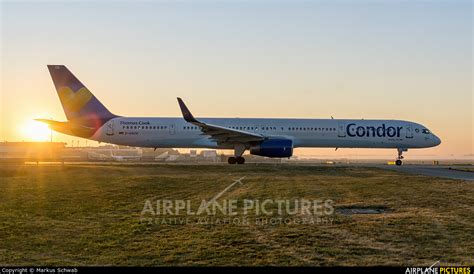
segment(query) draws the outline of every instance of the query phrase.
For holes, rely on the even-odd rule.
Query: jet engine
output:
[[[279,158],[287,158],[292,156],[293,150],[293,141],[288,139],[268,139],[257,143],[250,146],[250,154],[257,155],[266,157]]]

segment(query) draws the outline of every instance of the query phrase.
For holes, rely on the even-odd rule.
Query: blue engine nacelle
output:
[[[293,144],[292,140],[286,139],[268,139],[255,144],[250,147],[250,153],[254,155],[264,156],[265,157],[284,158],[291,157],[293,152]]]

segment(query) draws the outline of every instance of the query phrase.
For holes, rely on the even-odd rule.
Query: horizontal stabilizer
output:
[[[63,122],[45,119],[35,119],[35,120],[43,123],[48,124],[49,128],[50,128],[55,131],[66,134],[71,135],[87,138],[91,137],[95,132],[96,131],[94,128],[81,125],[70,122]]]

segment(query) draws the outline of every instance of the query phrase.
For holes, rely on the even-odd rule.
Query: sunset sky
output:
[[[113,113],[125,116],[181,116],[176,97],[182,97],[197,117],[259,117],[400,119],[414,121],[425,125],[444,141],[439,147],[409,152],[405,155],[465,156],[473,154],[473,1],[469,1],[275,1],[97,1],[81,2],[1,1],[1,54],[0,141],[29,141],[39,137],[31,132],[33,118],[66,119],[47,69],[46,64],[65,64]],[[393,150],[363,150],[305,149],[297,151],[299,155],[397,155]],[[55,133],[54,141],[70,142],[75,138]],[[48,138],[47,131],[40,138]]]

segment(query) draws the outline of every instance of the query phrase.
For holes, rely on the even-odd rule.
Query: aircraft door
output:
[[[408,125],[406,128],[406,138],[413,138],[413,130],[411,125]]]
[[[346,137],[346,135],[345,124],[343,123],[339,123],[338,126],[338,137]]]
[[[176,133],[175,129],[175,125],[174,124],[170,124],[169,127],[169,134],[171,135],[175,135],[175,131]]]
[[[106,129],[106,135],[111,136],[115,135],[114,134],[114,126],[113,121],[109,121],[107,124]]]

